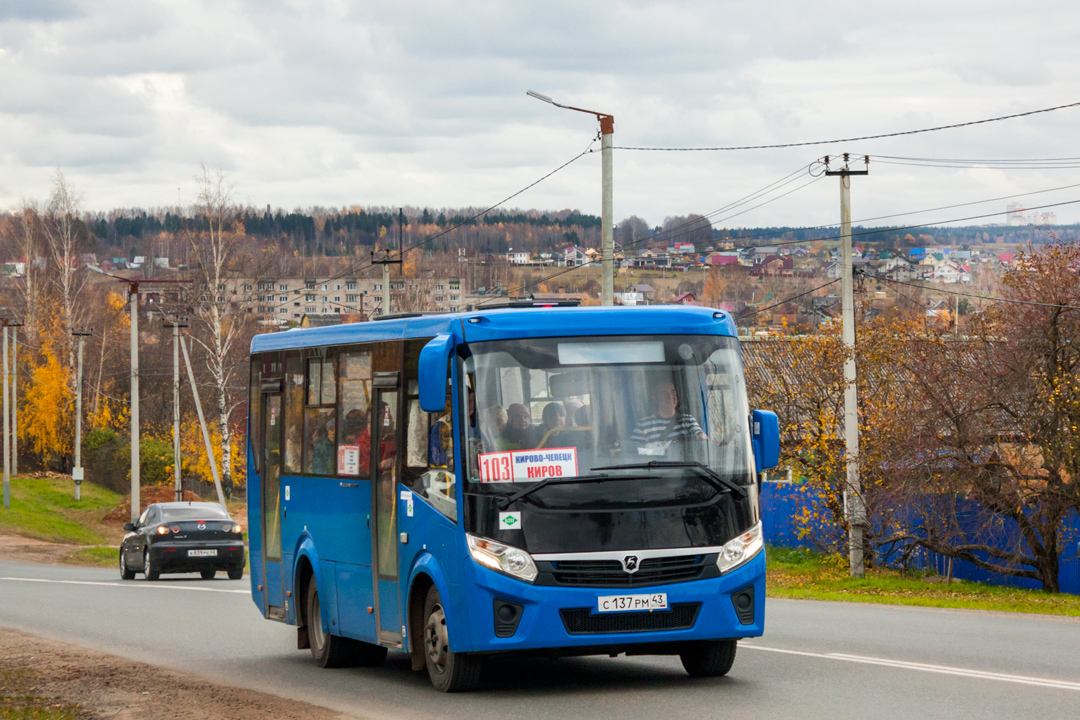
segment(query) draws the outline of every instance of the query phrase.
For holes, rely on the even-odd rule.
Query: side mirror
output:
[[[420,406],[423,411],[431,413],[442,412],[445,408],[448,377],[448,363],[453,346],[451,336],[444,334],[436,337],[425,345],[421,351],[418,365]]]
[[[130,523],[126,523],[123,527],[124,530],[130,532],[135,530],[135,526],[134,524],[129,522]]]
[[[777,415],[771,411],[753,410],[751,418],[752,428],[752,441],[755,460],[758,473],[772,468],[778,464],[780,447],[778,421]]]

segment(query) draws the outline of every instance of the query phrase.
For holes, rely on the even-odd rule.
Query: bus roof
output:
[[[553,337],[577,335],[680,334],[704,334],[736,336],[736,328],[730,314],[716,309],[692,306],[653,305],[628,307],[537,307],[525,309],[495,309],[456,313],[437,313],[323,327],[299,329],[256,335],[251,342],[251,353],[267,351],[348,344],[383,340],[432,337],[441,334],[451,334],[457,339],[472,342],[529,337]]]

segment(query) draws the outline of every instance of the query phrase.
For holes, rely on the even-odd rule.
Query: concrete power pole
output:
[[[91,333],[84,331],[80,332],[73,332],[74,336],[78,337],[77,364],[77,387],[76,404],[74,462],[74,466],[72,470],[72,477],[74,484],[74,500],[81,500],[81,484],[84,478],[84,472],[81,463],[81,443],[82,435],[81,431],[82,411],[83,379],[83,362],[84,340]]]
[[[138,345],[138,304],[139,284],[133,281],[129,286],[130,322],[130,347],[131,369],[130,392],[131,410],[130,414],[131,458],[131,499],[130,514],[132,523],[136,523],[141,513],[140,494],[140,455],[139,436],[140,432],[139,409],[139,368]]]
[[[397,259],[391,259],[391,254],[389,250],[384,250],[383,258],[376,260],[374,251],[371,252],[371,264],[377,264],[382,266],[382,275],[383,281],[381,311],[384,317],[391,314],[390,279],[390,265],[402,265],[402,236],[403,210],[399,208],[399,249]],[[399,312],[403,309],[399,307]]]
[[[843,154],[843,169],[833,171],[827,170],[826,175],[838,176],[840,180],[841,200],[841,265],[842,287],[842,338],[848,354],[844,364],[845,393],[844,398],[844,422],[846,449],[847,482],[845,488],[845,504],[849,526],[849,553],[850,575],[854,577],[865,577],[864,539],[866,524],[866,513],[858,462],[859,446],[858,405],[856,377],[853,281],[853,252],[851,235],[850,191],[851,175],[868,175],[868,169],[852,171],[849,167],[849,155]],[[830,158],[826,157],[826,167]]]
[[[175,501],[181,502],[182,496],[180,426],[180,366],[179,362],[180,350],[180,328],[186,328],[187,324],[181,324],[178,317],[171,325],[173,332],[173,441]]]
[[[17,362],[18,356],[17,328],[22,324],[14,324],[12,327],[12,376],[11,381],[12,401],[11,406],[12,428],[11,434],[12,450],[12,474],[17,476],[18,470],[18,444],[17,440],[18,430],[17,372],[18,366]]]
[[[602,232],[601,263],[602,267],[601,302],[602,306],[612,306],[614,302],[614,251],[613,228],[613,175],[612,148],[614,128],[614,118],[610,115],[597,115],[601,127],[602,145]]]
[[[3,318],[2,323],[3,345],[3,374],[4,378],[3,397],[3,460],[4,464],[3,485],[3,500],[5,509],[10,509],[10,443],[9,386],[7,382],[9,357],[8,356],[8,318]]]

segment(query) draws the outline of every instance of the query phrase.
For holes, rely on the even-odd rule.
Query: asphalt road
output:
[[[424,673],[411,673],[405,655],[392,652],[384,668],[323,670],[314,665],[308,652],[295,650],[295,630],[260,618],[245,581],[173,579],[121,582],[114,571],[0,562],[0,627],[16,629],[371,718],[449,718],[473,720],[520,718],[602,718],[606,720],[675,720],[683,718],[977,718],[1077,718],[1080,705],[1080,621],[1046,617],[874,605],[768,600],[765,637],[740,645],[734,669],[726,679],[694,680],[686,676],[676,658],[594,658],[502,661],[489,667],[483,690],[449,697],[432,690]]]

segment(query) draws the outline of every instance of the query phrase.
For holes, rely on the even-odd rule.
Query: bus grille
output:
[[[551,563],[555,583],[559,585],[589,587],[637,587],[682,582],[700,578],[709,564],[709,555],[685,555],[667,557],[651,558],[643,560],[638,571],[632,574],[626,573],[618,560],[555,561]]]
[[[692,627],[701,606],[699,603],[672,604],[670,611],[637,612],[593,614],[590,608],[561,609],[560,613],[566,630],[570,635],[644,632],[688,629]]]

